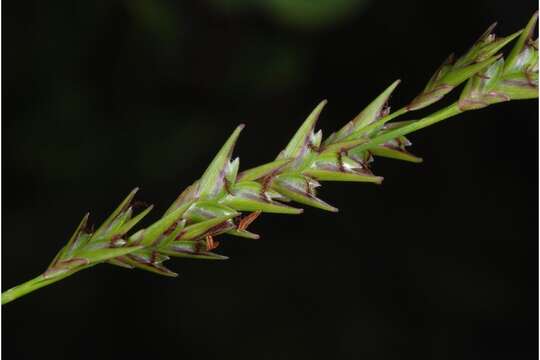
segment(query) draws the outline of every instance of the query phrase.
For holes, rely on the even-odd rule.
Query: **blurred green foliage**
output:
[[[179,19],[177,12],[173,12],[169,2],[158,0],[128,0],[124,3],[135,19],[139,23],[149,31],[166,40],[170,40],[174,35],[176,25]]]
[[[324,28],[344,20],[348,17],[359,14],[371,0],[268,0],[264,1],[250,0],[210,0],[219,10],[230,12],[238,12],[247,11],[255,9],[267,14],[277,22],[290,26],[309,29],[313,29]]]

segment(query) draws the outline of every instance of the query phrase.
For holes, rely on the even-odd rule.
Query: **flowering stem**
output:
[[[367,126],[361,130],[364,133],[366,133],[379,128],[381,127],[388,122],[400,116],[409,112],[410,110],[405,106],[387,115]]]
[[[38,276],[30,280],[18,285],[11,288],[1,293],[1,301],[2,305],[6,304],[30,293],[43,287],[47,286],[63,279],[79,271],[88,268],[94,265],[88,265],[76,269],[52,276],[46,276],[45,273]]]
[[[462,112],[459,108],[458,103],[456,102],[428,116],[407,125],[385,133],[364,144],[358,146],[358,151],[366,150],[377,145],[400,136],[402,136],[421,129],[461,113]]]
[[[53,283],[62,279],[72,274],[73,273],[68,273],[63,276],[57,276],[52,278],[46,279],[42,274],[28,281],[23,283],[3,292],[1,296],[2,305],[10,302],[16,299],[32,292],[38,289]]]
[[[375,157],[385,157],[417,163],[422,161],[404,148],[411,144],[406,135],[469,110],[475,110],[503,101],[538,98],[538,41],[531,38],[537,18],[536,12],[525,28],[507,37],[496,37],[491,26],[466,54],[457,59],[451,57],[440,67],[420,94],[408,105],[388,114],[388,99],[400,81],[395,81],[353,119],[323,141],[322,131],[315,131],[318,118],[327,100],[322,101],[305,120],[288,144],[274,161],[239,173],[239,158],[231,159],[235,144],[244,126],[238,126],[209,165],[202,177],[182,192],[161,218],[146,228],[141,229],[130,235],[131,231],[152,209],[151,205],[136,214],[132,202],[138,188],[134,189],[96,230],[88,224],[89,213],[85,215],[67,243],[57,254],[45,272],[37,277],[2,293],[2,304],[8,303],[33,291],[56,282],[81,270],[103,262],[130,269],[136,268],[167,276],[178,275],[163,265],[170,256],[211,260],[225,260],[225,256],[212,252],[219,244],[213,237],[222,234],[257,239],[259,235],[246,230],[260,213],[301,214],[303,209],[290,206],[291,202],[335,212],[336,208],[317,197],[316,188],[324,181],[354,181],[380,184],[383,178],[372,173],[369,165]],[[464,82],[465,84],[458,101],[418,120],[390,122],[400,116],[433,104]],[[506,64],[499,52],[507,43],[520,36]]]

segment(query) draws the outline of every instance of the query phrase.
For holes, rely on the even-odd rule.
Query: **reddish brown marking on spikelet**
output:
[[[226,173],[225,168],[222,168],[219,172],[219,178],[223,184],[223,187],[227,186],[226,185]],[[221,187],[218,181],[218,186],[215,186],[214,191],[213,189],[214,194],[217,189],[219,193]],[[230,155],[229,156],[230,158]]]
[[[176,228],[178,224],[178,222],[174,222],[173,224],[163,232],[163,235],[167,236],[168,235],[172,233]]]
[[[280,168],[275,170],[268,175],[263,178],[262,181],[261,185],[262,185],[260,192],[260,196],[265,199],[265,194],[268,190],[270,187],[274,177],[279,174],[279,173],[282,168]]]
[[[185,229],[183,230],[178,234],[174,240],[175,241],[180,240],[183,235],[185,235],[186,231]]]
[[[377,120],[389,115],[391,109],[389,105],[389,99],[386,100],[386,101],[379,111],[377,116]]]
[[[232,194],[231,185],[230,181],[225,177],[224,178],[224,186],[225,190],[228,194]]]
[[[217,234],[222,230],[231,225],[228,221],[225,221],[212,227],[208,229],[204,235],[198,238],[199,239],[208,236],[212,236]],[[186,230],[182,230],[181,233],[173,240],[176,241],[181,240],[182,236],[186,234]]]
[[[73,259],[62,260],[64,261],[60,261],[56,264],[63,264],[61,265],[74,263],[83,264],[87,264],[90,262],[86,259],[82,258],[71,258]]]
[[[488,80],[492,78],[484,74],[478,73],[476,74],[475,75],[475,76],[485,80]]]
[[[150,263],[149,259],[147,259],[141,256],[134,254],[128,254],[127,257],[139,263],[144,264],[150,264]]]
[[[308,177],[306,176],[304,176],[304,181],[306,185],[306,190],[308,195],[312,196],[314,191],[311,186],[311,184]]]
[[[119,247],[116,244],[118,240],[121,240],[123,236],[123,234],[117,234],[113,236],[112,236],[109,243],[111,248]]]
[[[46,279],[50,274],[55,272],[55,270],[60,270],[65,265],[70,266],[68,265],[72,264],[76,265],[72,267],[81,266],[83,266],[89,264],[88,260],[84,258],[72,258],[70,259],[64,260],[56,262],[56,263],[53,267],[49,267],[43,274],[43,275]]]
[[[307,145],[309,149],[317,153],[321,152],[320,151],[320,148],[316,146],[310,141]]]
[[[203,245],[204,244],[200,241],[196,241],[194,245],[194,253],[200,253]]]
[[[272,176],[270,175],[265,177],[264,177],[262,181],[261,196],[265,194],[264,193],[269,189],[272,179]]]
[[[225,221],[212,227],[205,233],[208,235],[215,235],[221,231],[229,226],[229,222]]]
[[[218,247],[219,246],[219,242],[215,241],[211,235],[207,235],[205,239],[206,239],[206,243],[207,251],[210,251]]]
[[[342,153],[341,151],[337,153],[339,169],[341,173],[342,172],[345,173],[346,171],[346,170],[343,163],[343,151]]]
[[[238,230],[243,231],[247,229],[250,224],[258,218],[261,213],[260,209],[257,211],[253,212],[240,219],[238,226],[237,225]]]
[[[370,167],[368,163],[366,162],[362,162],[361,165],[363,167],[364,171],[365,171],[371,174],[372,172]]]

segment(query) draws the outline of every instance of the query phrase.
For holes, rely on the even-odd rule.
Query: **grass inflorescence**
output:
[[[89,215],[85,215],[67,243],[58,253],[42,275],[2,293],[3,304],[89,267],[102,263],[107,263],[131,269],[136,268],[167,276],[178,275],[163,265],[170,257],[222,260],[227,258],[213,251],[220,245],[214,238],[222,234],[257,239],[258,235],[248,230],[248,226],[262,213],[300,214],[303,210],[290,202],[334,212],[338,209],[316,196],[321,181],[348,181],[380,184],[384,179],[371,171],[371,162],[378,156],[418,163],[422,159],[406,151],[411,142],[406,138],[408,134],[464,112],[479,109],[502,101],[538,98],[538,39],[533,40],[533,34],[538,15],[536,12],[524,29],[505,37],[495,37],[492,25],[474,44],[467,53],[460,57],[450,56],[433,75],[423,90],[408,104],[391,113],[388,100],[400,81],[396,81],[389,86],[361,112],[338,131],[323,139],[322,131],[316,131],[316,123],[327,101],[318,104],[275,160],[249,170],[239,171],[239,158],[232,159],[233,148],[244,126],[238,125],[207,168],[202,177],[181,193],[159,220],[147,227],[133,232],[134,227],[151,211],[152,205],[135,214],[132,204],[137,189],[133,190],[95,231],[88,225]],[[392,121],[401,116],[431,106],[464,82],[464,87],[457,101],[417,120]],[[512,41],[513,46],[505,59],[499,51]]]

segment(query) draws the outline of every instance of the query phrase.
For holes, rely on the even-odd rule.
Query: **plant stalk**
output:
[[[430,115],[410,124],[385,133],[365,143],[358,146],[355,150],[360,151],[368,149],[400,136],[403,136],[426,127],[459,114],[464,111],[459,109],[458,103],[456,102]]]
[[[1,301],[2,305],[4,305],[43,287],[47,286],[63,279],[85,268],[84,266],[83,268],[79,269],[76,271],[71,271],[51,277],[46,277],[42,274],[30,280],[18,285],[11,288],[1,293]]]

